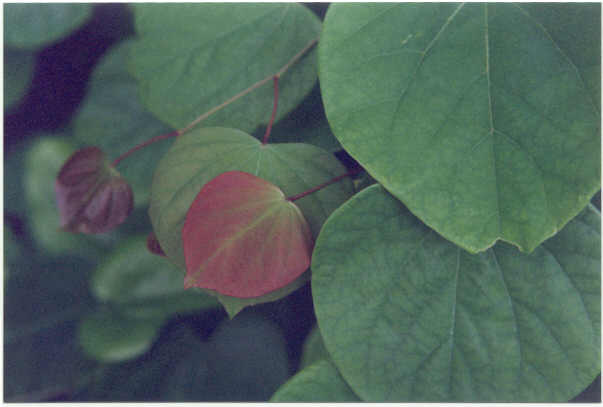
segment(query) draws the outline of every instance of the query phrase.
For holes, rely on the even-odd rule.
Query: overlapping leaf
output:
[[[471,255],[442,238],[423,224],[380,186],[376,185],[362,191],[336,211],[326,223],[316,243],[312,264],[312,293],[319,327],[329,354],[352,389],[365,400],[416,401],[567,401],[589,385],[600,370],[600,269],[601,265],[600,214],[590,206],[555,236],[527,256],[506,243],[499,243],[484,253]]]
[[[247,88],[257,81],[274,74],[320,33],[321,25],[317,17],[302,5],[291,3],[287,4],[265,3],[232,5],[211,3],[203,4],[135,4],[134,10],[137,39],[132,51],[130,67],[132,72],[139,82],[143,102],[157,117],[175,128],[182,128],[198,116]],[[268,85],[253,92],[207,119],[205,124],[232,127],[251,132],[260,124],[268,122],[274,92]],[[311,89],[316,80],[316,54],[312,53],[292,67],[281,79],[277,121],[297,105]]]
[[[214,290],[221,294],[242,298],[258,297],[286,286],[309,268],[313,241],[308,224],[297,206],[287,199],[278,187],[260,178],[244,172],[230,171],[218,176],[203,186],[187,213],[182,232],[182,242],[186,265],[185,288],[196,287]]]
[[[185,265],[182,249],[181,233],[186,214],[195,197],[206,183],[226,171],[241,171],[250,173],[268,181],[279,187],[287,197],[298,194],[327,181],[338,175],[345,173],[345,169],[332,154],[313,146],[301,144],[262,144],[256,139],[238,130],[221,128],[202,128],[179,137],[159,164],[155,172],[149,212],[155,233],[163,250],[173,262],[184,269]],[[300,199],[296,203],[309,224],[314,238],[329,214],[353,193],[351,182],[346,179]],[[246,304],[275,300],[299,287],[308,276],[303,275],[293,285],[283,288],[281,292],[269,294],[267,298],[245,300]],[[233,301],[231,311],[241,310],[241,300],[220,296],[220,302]]]
[[[155,136],[167,133],[172,130],[162,123],[143,107],[139,100],[136,81],[127,71],[126,64],[131,42],[126,41],[110,51],[92,73],[86,97],[73,120],[75,137],[86,145],[100,147],[112,160],[135,146]],[[148,206],[152,176],[149,166],[157,162],[170,146],[171,140],[165,140],[160,143],[153,144],[139,151],[119,164],[119,171],[132,187],[135,207]]]
[[[27,90],[32,79],[35,63],[35,54],[31,52],[18,50],[5,47],[4,52],[4,108],[5,110],[13,106],[23,97]]]
[[[346,150],[372,175],[424,222],[448,239],[472,252],[484,251],[499,239],[512,243],[528,253],[557,231],[586,206],[590,198],[600,187],[600,5],[572,5],[455,4],[449,3],[405,4],[336,4],[329,9],[319,47],[321,85],[326,113],[334,133]]]

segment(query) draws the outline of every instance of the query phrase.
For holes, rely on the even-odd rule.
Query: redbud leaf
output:
[[[257,297],[285,286],[302,274],[309,266],[313,242],[310,228],[298,207],[286,197],[278,187],[254,175],[238,171],[231,171],[222,174],[213,179],[202,188],[187,213],[182,232],[182,239],[186,267],[185,288],[196,287],[214,290],[222,294],[244,298]]]
[[[109,231],[125,221],[133,207],[133,195],[130,187],[114,168],[110,167],[105,159],[105,154],[97,147],[86,147],[75,152],[62,167],[56,179],[55,188],[57,203],[61,220],[61,227],[67,231],[83,233],[103,233]]]

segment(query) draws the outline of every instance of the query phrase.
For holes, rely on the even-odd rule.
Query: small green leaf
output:
[[[442,238],[423,224],[378,184],[358,193],[330,216],[317,240],[312,263],[312,291],[318,324],[329,354],[345,379],[361,398],[372,401],[509,401],[539,402],[567,401],[586,387],[600,371],[600,276],[601,262],[600,215],[590,206],[556,235],[527,256],[506,243],[499,243],[484,253],[472,255]]]
[[[215,307],[217,302],[210,296],[189,290],[184,291],[183,276],[176,267],[166,259],[149,253],[146,247],[146,236],[137,236],[123,242],[104,263],[100,265],[94,274],[91,283],[93,292],[98,299],[118,306],[122,312],[128,316],[149,319],[163,320],[173,314],[188,312]]]
[[[508,241],[527,253],[553,235],[582,210],[600,186],[601,161],[600,96],[600,5],[569,4],[528,6],[506,3],[486,4],[416,3],[335,4],[329,7],[319,45],[320,81],[327,118],[335,135],[345,149],[380,183],[407,206],[411,212],[443,236],[471,252],[483,251],[499,240]]]
[[[130,69],[139,82],[143,102],[156,116],[175,128],[182,128],[202,114],[249,87],[256,82],[274,74],[320,33],[321,25],[317,17],[302,5],[292,3],[286,4],[266,3],[258,4],[190,4],[133,4],[137,38],[131,54]],[[272,87],[268,84],[206,119],[205,125],[232,127],[251,132],[260,124],[268,122],[273,99]],[[316,56],[314,51],[294,65],[281,79],[277,120],[295,107],[311,89],[316,80]]]
[[[111,50],[101,61],[92,74],[86,97],[73,120],[75,137],[84,144],[98,146],[113,160],[135,146],[156,136],[170,132],[170,128],[163,124],[144,108],[138,98],[136,80],[126,71],[126,62],[132,41],[126,41]],[[146,147],[120,163],[118,167],[119,171],[132,187],[135,206],[140,207],[148,205],[152,176],[152,168],[169,148],[172,140],[165,140]]]
[[[48,4],[38,3],[34,4],[14,3],[4,5],[4,44],[10,46],[31,49],[36,49],[56,41],[66,36],[73,30],[82,24],[91,14],[92,8],[90,4],[77,3],[69,4]]]
[[[128,317],[116,311],[99,310],[83,319],[78,330],[78,337],[80,345],[88,356],[103,362],[115,362],[133,358],[147,351],[153,342],[164,319],[145,319]]]
[[[272,402],[359,402],[361,401],[350,388],[341,376],[334,365],[328,360],[319,360],[299,372],[277,390],[270,400]]]
[[[35,54],[30,52],[5,47],[4,52],[4,111],[10,108],[24,96],[32,80],[35,63]]]

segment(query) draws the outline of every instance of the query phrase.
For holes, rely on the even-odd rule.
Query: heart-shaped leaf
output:
[[[501,239],[529,252],[560,229],[587,205],[592,195],[600,188],[601,152],[600,109],[600,4],[540,5],[454,3],[342,4],[329,7],[319,45],[319,74],[326,114],[334,134],[345,149],[384,187],[407,205],[410,211],[443,236],[471,252],[483,251]]]
[[[344,378],[363,400],[414,401],[568,401],[591,383],[600,370],[601,247],[599,214],[591,206],[528,256],[502,241],[484,253],[472,255],[442,238],[423,224],[378,184],[365,189],[336,210],[326,223],[316,243],[312,261],[312,291],[317,320],[327,350]]]
[[[133,208],[133,195],[129,185],[105,159],[105,154],[97,147],[88,147],[76,151],[65,163],[59,172],[55,184],[56,199],[61,219],[61,227],[67,231],[93,234],[106,232],[112,230],[126,220]]]
[[[230,171],[220,175],[204,185],[188,211],[182,231],[182,238],[186,267],[185,288],[196,287],[214,290],[222,294],[243,298],[257,297],[283,287],[297,278],[309,267],[313,241],[308,224],[297,206],[286,198],[278,187],[256,176],[241,171]]]
[[[199,128],[177,138],[169,151],[160,162],[154,174],[149,212],[154,231],[162,248],[170,260],[184,269],[185,265],[181,235],[186,214],[196,196],[204,185],[217,176],[228,171],[243,171],[257,176],[278,186],[286,196],[296,195],[346,172],[345,168],[332,154],[314,146],[294,143],[288,144],[262,144],[255,138],[238,130],[222,128]],[[295,201],[306,219],[315,238],[324,221],[330,213],[352,195],[353,187],[349,178]],[[294,283],[261,297],[245,299],[218,295],[220,301],[232,317],[245,306],[279,299],[303,285],[309,276],[303,274]]]
[[[133,5],[137,37],[132,51],[130,67],[134,76],[138,79],[143,102],[156,116],[175,128],[182,128],[200,115],[264,78],[274,74],[321,32],[321,23],[310,10],[299,4],[256,3],[238,4],[195,3],[183,4],[139,4]],[[274,94],[269,85],[255,91],[206,119],[204,124],[238,128],[251,133],[259,124],[268,122]],[[297,63],[279,81],[280,94],[277,120],[295,107],[312,88],[316,80],[316,53],[312,52]]]

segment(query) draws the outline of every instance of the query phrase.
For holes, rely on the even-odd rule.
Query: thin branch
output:
[[[262,144],[265,145],[268,141],[271,131],[276,115],[278,104],[279,90],[278,85],[279,77],[275,75],[273,78],[274,84],[274,99],[273,108],[270,120],[263,139]]]
[[[287,200],[292,202],[318,191],[334,183],[339,181],[344,178],[350,176],[357,174],[363,170],[361,167],[356,169],[348,172],[344,174],[338,176],[324,183],[310,189],[299,194],[291,196],[286,198]]]

